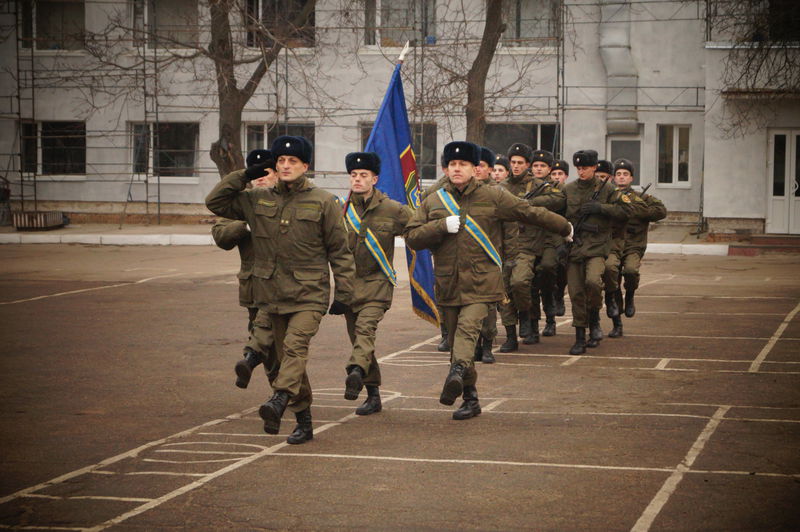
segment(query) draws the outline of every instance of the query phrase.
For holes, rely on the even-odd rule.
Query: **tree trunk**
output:
[[[480,47],[467,77],[467,101],[465,113],[467,126],[466,133],[466,140],[482,145],[484,141],[486,124],[485,107],[485,85],[489,68],[493,59],[497,45],[502,34],[505,30],[505,25],[502,21],[502,0],[486,2],[486,21]]]

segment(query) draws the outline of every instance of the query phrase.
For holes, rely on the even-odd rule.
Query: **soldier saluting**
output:
[[[312,155],[312,145],[304,137],[280,136],[272,143],[271,151],[275,159],[279,181],[274,188],[245,190],[246,183],[264,174],[264,169],[259,165],[230,173],[206,197],[206,206],[217,215],[247,221],[252,230],[255,256],[256,301],[260,314],[267,313],[274,335],[274,354],[266,364],[274,370],[273,396],[260,407],[259,414],[264,421],[264,432],[275,434],[279,433],[281,419],[287,406],[296,414],[297,425],[286,441],[292,444],[301,444],[313,438],[311,415],[312,392],[306,371],[309,341],[317,332],[330,298],[329,263],[335,279],[335,300],[344,305],[351,304],[354,269],[353,258],[349,250],[341,209],[334,195],[315,186],[306,174]]]
[[[503,299],[502,261],[497,250],[502,244],[502,221],[525,222],[541,226],[570,238],[573,228],[564,218],[543,208],[530,206],[526,201],[517,198],[501,187],[489,187],[473,178],[480,159],[480,148],[473,143],[456,141],[446,144],[442,158],[447,162],[449,179],[445,185],[425,199],[404,231],[407,245],[416,250],[429,248],[433,253],[438,303],[444,312],[451,348],[451,366],[439,398],[442,404],[452,405],[463,392],[464,403],[453,414],[453,420],[469,419],[481,413],[476,387],[477,375],[473,359],[474,348],[489,307]]]
[[[356,400],[363,386],[367,387],[367,400],[355,410],[357,415],[367,415],[381,411],[382,407],[379,391],[381,383],[381,373],[374,351],[377,326],[392,303],[393,290],[397,283],[393,267],[394,243],[395,236],[400,235],[412,215],[409,208],[390,198],[375,187],[379,178],[381,163],[379,156],[372,152],[355,152],[347,155],[345,159],[346,168],[350,176],[350,197],[345,213],[345,222],[348,232],[349,245],[354,255],[356,275],[353,281],[353,300],[348,307],[335,308],[336,302],[331,307],[330,314],[344,314],[348,332],[353,348],[346,368],[345,399]]]

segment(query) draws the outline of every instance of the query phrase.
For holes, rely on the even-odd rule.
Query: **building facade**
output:
[[[502,153],[514,141],[553,151],[568,160],[576,149],[596,149],[604,159],[630,158],[638,165],[637,182],[662,199],[678,221],[705,223],[710,231],[800,233],[800,102],[789,86],[737,86],[729,56],[742,51],[742,41],[791,43],[800,31],[778,21],[798,17],[792,2],[757,2],[767,22],[761,33],[746,37],[731,29],[758,23],[750,20],[730,25],[737,15],[723,11],[732,2],[668,0],[503,0],[504,29],[487,75],[485,144]],[[204,197],[221,176],[208,151],[220,137],[219,64],[214,59],[214,18],[207,1],[199,0],[38,1],[5,2],[0,20],[8,38],[1,42],[0,166],[14,209],[61,210],[73,215],[139,213],[205,216]],[[440,147],[465,135],[466,83],[483,36],[486,4],[483,0],[318,0],[307,20],[284,40],[243,109],[240,134],[243,152],[268,145],[277,134],[302,134],[314,142],[313,170],[317,184],[343,196],[347,187],[343,156],[364,147],[399,52],[406,41],[413,43],[402,70],[420,176],[425,180],[437,178]],[[244,87],[270,48],[280,26],[297,22],[306,1],[243,0],[228,14],[237,88]]]

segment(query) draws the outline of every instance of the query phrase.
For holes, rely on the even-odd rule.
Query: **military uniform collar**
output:
[[[473,177],[466,185],[463,190],[459,192],[456,186],[448,179],[448,181],[444,187],[449,193],[456,195],[464,196],[470,194],[477,188],[483,184]]]
[[[511,172],[507,178],[510,183],[516,184],[525,183],[532,178],[532,174],[530,173],[530,169],[526,169],[520,176],[516,176]]]
[[[310,180],[306,174],[302,174],[298,179],[291,183],[288,183],[284,181],[279,181],[275,187],[275,189],[279,194],[283,195],[295,192],[300,192],[314,188],[314,184]]]
[[[386,196],[381,191],[374,187],[372,196],[367,201],[365,207],[363,197],[358,197],[356,202],[356,197],[353,198],[353,203],[364,210],[364,212],[371,210],[375,208],[383,201]]]

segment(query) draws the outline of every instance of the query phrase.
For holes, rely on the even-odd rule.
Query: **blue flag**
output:
[[[402,64],[397,64],[364,151],[377,153],[381,160],[381,172],[377,187],[391,198],[416,210],[419,206],[420,191],[408,117],[400,73]],[[435,304],[433,267],[430,250],[413,251],[406,246],[406,251],[411,288],[412,306],[417,315],[435,325],[439,325],[439,315]]]

